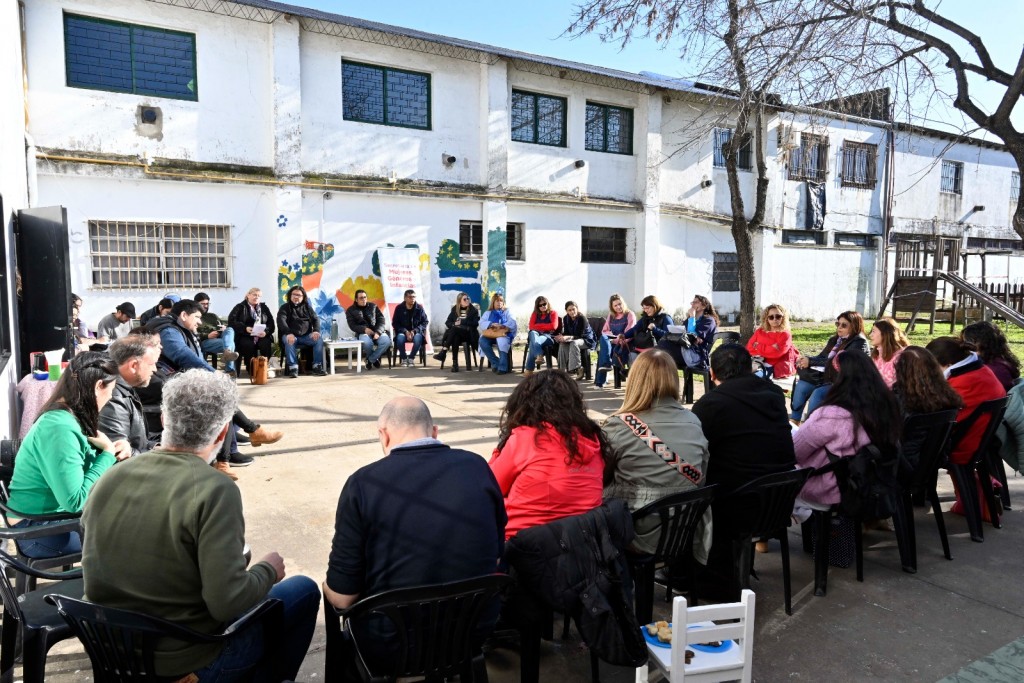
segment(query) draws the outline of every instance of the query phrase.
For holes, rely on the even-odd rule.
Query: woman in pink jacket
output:
[[[874,322],[869,337],[869,341],[871,348],[870,356],[887,387],[892,388],[896,380],[896,363],[902,352],[909,344],[909,340],[893,319],[889,318],[884,318]]]

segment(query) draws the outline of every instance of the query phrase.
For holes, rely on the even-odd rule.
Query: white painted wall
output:
[[[110,154],[171,158],[190,161],[273,166],[273,149],[271,133],[270,29],[264,24],[138,0],[34,0],[26,4],[29,80],[30,130],[38,146],[73,151],[100,151]],[[65,12],[196,33],[198,102],[66,87],[62,18]],[[160,107],[163,118],[163,139],[151,139],[137,133],[137,108],[141,105]]]
[[[4,284],[10,309],[5,323],[12,335],[13,351],[0,372],[0,436],[2,440],[18,434],[19,414],[16,387],[19,378],[16,372],[18,350],[16,321],[13,311],[17,304],[16,294],[13,290],[14,256],[14,245],[12,229],[14,212],[29,206],[24,129],[25,112],[21,77],[22,69],[20,22],[18,7],[16,0],[0,0],[0,196],[3,200],[3,210],[0,216],[0,226],[6,252],[6,260],[2,265],[5,272]]]

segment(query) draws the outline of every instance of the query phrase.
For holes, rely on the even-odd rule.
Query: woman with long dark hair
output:
[[[672,318],[665,312],[658,298],[654,295],[647,295],[641,301],[642,314],[634,326],[625,331],[619,338],[630,340],[630,353],[639,353],[656,346],[668,331],[668,327],[672,322]]]
[[[909,344],[907,337],[899,327],[895,320],[888,318],[883,318],[874,322],[869,335],[870,355],[875,365],[887,386],[892,387],[895,381],[895,365],[901,353]]]
[[[961,332],[961,340],[973,345],[979,357],[995,375],[1002,385],[1005,391],[1009,391],[1021,374],[1020,370],[1021,366],[1020,361],[1009,348],[1007,338],[999,328],[990,322],[980,321],[966,326]]]
[[[960,408],[963,404],[963,400],[949,384],[943,374],[942,368],[933,355],[920,346],[908,346],[902,350],[895,364],[895,383],[892,388],[899,404],[904,419],[914,415],[919,415]],[[914,433],[904,433],[902,441],[902,453],[910,471],[916,471],[920,458],[920,448],[928,436],[927,431],[918,430]],[[915,492],[916,496],[920,497],[922,492]]]
[[[808,418],[794,435],[794,449],[798,466],[819,468],[829,464],[828,453],[843,457],[854,456],[862,446],[873,444],[883,452],[895,450],[899,447],[902,419],[896,398],[885,384],[868,356],[859,350],[838,353],[831,362],[835,367],[836,375],[822,403]],[[835,475],[827,473],[808,479],[798,499],[797,508],[825,509],[841,500]]]
[[[114,443],[98,429],[98,414],[111,397],[118,374],[117,367],[105,354],[84,351],[73,358],[57,383],[51,398],[25,438],[17,454],[10,489],[9,505],[13,510],[28,515],[72,514],[81,512],[89,492],[99,477],[121,457],[128,457],[132,451],[125,440]],[[63,533],[58,535],[18,542],[23,555],[36,558],[51,557],[80,552],[81,542],[78,533]],[[33,526],[43,523],[22,519],[16,526]]]
[[[612,364],[617,363],[621,369],[629,364],[629,342],[624,337],[625,331],[633,327],[636,323],[636,317],[619,294],[615,293],[609,297],[609,313],[607,317],[599,340],[598,355],[598,368],[595,374],[595,386],[603,387],[607,377],[607,372],[612,370]]]
[[[553,310],[548,299],[543,296],[538,296],[535,300],[535,307],[529,320],[527,346],[527,355],[524,374],[529,375],[533,373],[535,369],[536,358],[544,353],[547,348],[555,346],[554,336],[559,328],[560,323],[558,314]]]
[[[490,466],[504,495],[507,514],[506,539],[520,530],[590,510],[602,504],[602,480],[607,443],[598,425],[588,417],[581,393],[575,381],[563,370],[552,370],[528,376],[514,389],[501,414],[498,443],[491,457]]]
[[[793,385],[790,418],[797,423],[802,419],[805,404],[810,414],[820,405],[828,391],[832,380],[833,371],[828,370],[828,362],[842,351],[855,351],[867,353],[867,340],[863,334],[864,322],[862,316],[855,311],[846,311],[839,314],[836,319],[836,333],[828,341],[822,352],[814,356],[799,356],[795,363],[798,374],[798,381]],[[825,367],[825,371],[817,370],[816,367]]]

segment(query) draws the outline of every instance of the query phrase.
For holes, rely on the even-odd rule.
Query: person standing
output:
[[[303,287],[296,285],[288,290],[286,303],[279,308],[277,316],[277,326],[281,342],[284,347],[286,367],[286,377],[297,378],[299,370],[297,352],[297,347],[313,348],[313,364],[312,375],[323,376],[327,374],[323,369],[324,345],[320,332],[320,321],[308,300],[307,294]]]

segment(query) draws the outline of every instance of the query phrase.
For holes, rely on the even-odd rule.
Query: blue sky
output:
[[[596,37],[571,38],[562,34],[573,18],[574,3],[569,0],[517,0],[513,2],[446,0],[431,3],[420,0],[391,0],[387,2],[360,0],[285,0],[293,4],[518,50],[634,72],[651,71],[670,76],[686,77],[693,75],[693,69],[681,60],[678,48],[657,46],[653,41],[636,40],[621,51],[617,45],[603,43]],[[997,64],[1011,71],[1022,51],[1019,20],[1024,2],[1020,0],[946,0],[940,4],[940,12],[981,35]],[[932,111],[932,118],[921,123],[943,128],[942,123],[957,124],[962,116],[950,108]],[[974,96],[989,110],[997,104],[1001,88],[986,88],[980,83]]]

